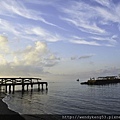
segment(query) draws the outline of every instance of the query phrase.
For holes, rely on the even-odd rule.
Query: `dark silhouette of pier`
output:
[[[31,89],[31,92],[33,90],[33,86],[36,85],[38,85],[38,91],[43,90],[44,90],[44,86],[45,86],[47,91],[48,89],[48,83],[47,82],[43,82],[39,81],[42,79],[38,78],[24,78],[18,77],[20,78],[0,78],[0,90],[2,90],[3,85],[4,87],[5,93],[9,92],[8,91],[8,89],[10,94],[11,92],[14,93],[15,91],[15,87],[17,86],[21,86],[21,88],[22,90],[20,91],[24,92],[25,90],[25,85],[27,88],[27,92],[29,88],[30,85]],[[9,86],[9,89],[8,88]]]

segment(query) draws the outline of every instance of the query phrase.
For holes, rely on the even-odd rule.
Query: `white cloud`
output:
[[[79,44],[92,45],[96,46],[100,46],[100,44],[95,41],[91,41],[81,40],[71,40],[70,42],[72,43]]]
[[[0,65],[7,65],[7,62],[4,56],[2,55],[0,55]]]
[[[35,1],[25,0],[28,2],[34,4],[47,5],[53,5],[54,6],[56,2],[61,1],[59,0],[51,0],[53,1],[47,0],[44,1],[40,0],[33,0]]]
[[[0,31],[3,32],[13,35],[14,38],[18,38],[31,40],[35,41],[33,40],[39,39],[45,41],[54,42],[59,41],[63,39],[63,37],[62,37],[58,34],[57,33],[53,33],[47,30],[42,28],[43,27],[38,26],[40,27],[28,24],[27,25],[21,24],[21,25],[19,24],[6,21],[7,20],[0,19],[0,24],[1,28]]]
[[[48,50],[47,45],[43,42],[37,41],[36,43],[35,41],[35,46],[29,47],[26,48],[28,49],[24,50],[28,52],[24,52],[23,50],[23,61],[25,65],[41,65],[42,61],[44,55],[46,55]]]
[[[24,31],[25,31],[26,34],[28,34],[28,36],[31,35],[35,35],[40,38],[42,39],[40,40],[50,41],[51,42],[55,42],[60,40],[63,38],[59,35],[54,33],[54,34],[49,32],[49,31],[46,30],[40,27],[37,27],[31,26],[27,28],[27,26]]]
[[[120,23],[120,19],[119,21],[120,16],[116,13],[118,12],[117,8],[114,8],[112,11],[110,8],[110,10],[103,8],[97,7],[97,10],[96,8],[97,13],[99,16],[100,17],[101,17],[103,21],[105,21],[109,23],[110,22],[116,22]],[[116,12],[116,10],[117,10],[117,11]]]
[[[8,53],[9,51],[8,41],[6,36],[0,35],[0,53],[4,54],[2,53]]]
[[[18,65],[22,65],[27,66],[25,65],[30,66],[35,66],[44,67],[46,63],[47,59],[50,59],[50,55],[52,54],[49,49],[46,43],[44,42],[36,41],[34,45],[32,46],[28,45],[25,49],[20,51],[16,51],[13,53],[15,57],[14,56],[14,60],[11,64],[14,66]],[[46,59],[46,60],[44,59],[45,57]]]
[[[0,54],[0,75],[4,75],[4,74],[8,75],[12,74],[10,75],[38,75],[45,72],[44,69],[46,67],[52,67],[56,65],[59,61],[58,57],[50,51],[46,43],[44,42],[37,41],[33,44],[35,45],[31,45],[25,46],[27,47],[22,50],[16,51],[17,50],[8,49],[10,54],[5,54],[5,50],[4,48],[8,42],[8,41],[7,37],[3,36],[0,36]],[[9,48],[9,43],[7,47]]]
[[[71,43],[80,44],[91,45],[98,46],[102,46],[97,42],[92,40],[88,40],[90,41],[83,39],[85,38],[81,38],[78,36],[73,36],[70,41]]]
[[[95,1],[103,6],[105,6],[109,8],[111,5],[111,0],[93,0]]]
[[[19,25],[17,25],[11,22],[6,21],[8,20],[0,19],[0,26],[1,28],[0,31],[3,32],[7,33],[5,32],[10,33],[11,33],[15,35],[16,36],[20,35],[21,30]]]
[[[61,19],[65,20],[71,23],[76,26],[76,27],[82,31],[89,33],[96,34],[101,34],[99,35],[107,34],[107,31],[104,29],[99,27],[96,22],[97,17],[100,17],[96,11],[96,8],[84,3],[80,2],[72,2],[72,5],[68,7],[64,8],[62,8],[62,10],[66,15],[66,17],[61,17]]]
[[[110,31],[104,27],[101,27],[101,24],[102,26],[104,22],[106,25],[110,25],[110,21],[111,22],[115,23],[116,22],[120,24],[120,17],[119,13],[120,9],[120,4],[115,5],[111,0],[94,0],[97,2],[104,6],[104,7],[97,6],[97,5],[95,6],[91,4],[89,6],[89,2],[86,2],[86,3],[82,1],[76,2],[75,0],[74,2],[72,1],[70,5],[69,3],[69,6],[62,7],[62,12],[66,15],[59,17],[63,20],[67,21],[67,22],[72,24],[78,28],[80,30],[87,33],[94,34],[105,35],[110,33]],[[92,0],[91,2],[93,2]]]
[[[115,46],[117,43],[118,36],[116,35],[111,36],[113,37],[97,37],[99,36],[95,37],[97,36],[91,37],[89,38],[97,41],[103,41],[107,43],[103,45],[110,46]]]
[[[2,0],[0,3],[1,8],[0,9],[0,14],[2,15],[14,17],[18,17],[15,15],[21,16],[21,17],[33,20],[37,20],[49,25],[54,26],[59,28],[60,27],[54,24],[49,22],[42,17],[41,14],[43,14],[43,13],[33,10],[26,8],[26,7],[23,3],[19,1],[13,0],[10,2],[8,1],[10,0],[3,1],[5,0]]]

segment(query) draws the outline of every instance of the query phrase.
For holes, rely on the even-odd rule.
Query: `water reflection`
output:
[[[32,91],[24,91],[26,92],[16,91],[15,93],[15,97],[17,93],[18,94],[21,95],[21,99],[27,96],[32,96],[30,97],[37,95],[47,95],[48,94],[48,90],[43,90],[37,91],[39,90],[35,89]],[[13,96],[14,96],[14,95],[13,94]]]

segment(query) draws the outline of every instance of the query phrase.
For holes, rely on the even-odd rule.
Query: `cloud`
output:
[[[4,56],[2,55],[0,55],[0,65],[7,65],[7,62]]]
[[[93,40],[100,41],[104,42],[104,45],[107,46],[115,46],[118,42],[117,43],[118,37],[117,35],[113,35],[112,37],[100,37],[98,36],[88,37]]]
[[[65,34],[61,34],[61,30],[58,34],[58,32],[56,29],[54,32],[50,29],[46,29],[37,24],[33,24],[33,20],[35,20],[34,22],[36,23],[40,21],[42,21],[46,24],[52,25],[53,26],[57,26],[54,24],[50,23],[43,18],[44,13],[42,13],[39,9],[39,12],[34,9],[34,10],[26,5],[31,3],[31,1],[19,1],[13,0],[10,4],[8,0],[4,1],[2,0],[0,4],[1,6],[0,11],[0,15],[2,15],[5,17],[1,17],[0,22],[1,29],[0,30],[1,33],[7,33],[8,35],[13,37],[12,40],[14,41],[15,37],[24,40],[30,40],[34,41],[37,40],[41,40],[51,42],[61,41],[62,40],[77,44],[82,44],[100,46],[115,46],[117,42],[117,38],[116,40],[111,38],[111,41],[109,37],[114,36],[114,32],[113,34],[108,28],[112,23],[110,22],[120,22],[119,19],[119,4],[117,4],[115,9],[113,2],[111,1],[107,1],[103,0],[98,2],[96,0],[91,2],[77,1],[70,1],[68,7],[68,4],[62,6],[57,4],[57,3],[61,2],[59,0],[55,0],[54,7],[54,9],[58,10],[59,9],[60,10],[58,14],[59,18],[55,17],[60,20],[62,19],[62,21],[58,21],[61,23],[66,22],[74,26],[76,32],[77,31],[81,33],[79,34],[73,33],[71,36],[75,35],[79,37],[84,35],[86,36],[82,39],[74,39],[72,36],[71,38],[69,32]],[[53,2],[40,1],[36,0],[38,1],[33,2],[35,6],[38,2],[40,7],[42,4],[42,6],[47,7],[47,6],[51,7]],[[87,39],[91,37],[88,36],[98,36],[102,38],[101,36],[104,36],[104,38],[109,38],[108,42],[103,42],[102,40],[96,41],[98,39]],[[19,17],[23,20],[29,21],[31,22],[26,24],[23,22],[17,23],[16,20],[18,20]],[[2,19],[6,17],[5,16],[10,18],[8,19],[15,19],[15,22],[12,22],[12,20],[4,19]],[[109,10],[109,6],[113,6],[113,8]],[[98,4],[97,5],[91,4],[97,2]],[[100,7],[100,5],[104,5],[104,7]],[[72,30],[70,28],[70,34]],[[119,25],[116,26],[119,28]],[[83,33],[82,35],[80,34]]]
[[[16,36],[20,35],[21,33],[21,31],[20,26],[15,24],[15,23],[10,22],[6,21],[8,20],[0,19],[0,25],[1,27],[0,31],[3,32],[7,33],[5,32],[10,33],[11,33],[15,35]]]
[[[1,32],[5,32],[6,34],[6,32],[11,35],[13,35],[13,38],[18,38],[30,40],[35,41],[37,39],[39,39],[45,41],[54,42],[59,41],[63,39],[64,38],[60,36],[62,35],[56,34],[58,33],[51,32],[39,26],[39,27],[34,25],[28,24],[27,25],[23,24],[19,24],[6,21],[7,20],[0,19],[0,24],[1,28],[0,30]]]
[[[15,55],[14,59],[14,60],[12,64],[16,66],[17,65],[25,65],[34,66],[32,65],[37,66],[44,67],[49,66],[53,66],[57,64],[57,62],[61,59],[57,57],[49,50],[49,49],[46,43],[44,42],[36,41],[34,45],[32,46],[27,46],[26,49],[25,49],[21,51],[17,51],[13,54],[16,55],[18,54],[20,55],[16,57]]]
[[[12,66],[8,64],[6,65],[0,65],[0,76],[18,76],[16,77],[21,76],[28,76],[26,77],[30,76],[34,77],[39,76],[40,77],[44,74],[46,73],[47,74],[43,69],[43,68],[35,66]]]
[[[95,1],[103,6],[105,6],[109,8],[111,5],[111,0],[93,0]]]
[[[27,28],[23,31],[27,34],[29,35],[27,36],[31,35],[34,35],[41,38],[43,40],[47,41],[54,42],[58,41],[62,39],[60,35],[54,33],[54,36],[53,33],[51,33],[48,31],[40,27],[37,27],[31,26],[29,27],[25,27]]]
[[[120,72],[120,68],[118,68],[113,66],[111,67],[110,67],[102,69],[97,70],[96,73],[100,75],[108,75],[106,76],[111,75],[118,75]]]
[[[71,43],[78,44],[90,45],[97,46],[101,46],[100,42],[99,44],[98,41],[96,41],[92,39],[87,38],[86,37],[87,40],[84,39],[86,38],[80,38],[79,36],[73,36],[70,41]],[[90,40],[88,42],[88,39]]]
[[[66,15],[66,17],[63,17],[62,15],[61,19],[73,24],[74,25],[79,29],[84,32],[90,33],[93,34],[98,34],[100,35],[107,34],[107,31],[104,29],[98,26],[98,25],[97,21],[96,23],[97,17],[100,17],[96,11],[96,8],[82,2],[73,2],[72,1],[71,6],[64,8],[62,8],[62,10]]]
[[[44,60],[45,64],[45,67],[51,67],[59,63],[61,59],[60,57],[56,57],[54,54],[50,54],[47,58],[44,58],[45,62]]]
[[[53,1],[47,0],[43,1],[37,0],[31,1],[29,0],[25,0],[28,2],[34,4],[47,5],[52,5],[53,6],[57,4],[55,3],[61,0],[51,0]]]
[[[93,54],[89,55],[84,55],[79,57],[79,59],[87,59],[92,57],[93,56],[95,55]]]
[[[88,59],[94,56],[96,54],[88,54],[90,55],[85,55],[79,56],[81,57],[75,56],[71,57],[71,60],[79,60],[84,59]]]
[[[49,22],[42,17],[43,12],[42,14],[39,10],[39,12],[31,9],[28,9],[23,3],[25,2],[19,2],[21,1],[12,0],[10,3],[9,0],[3,1],[5,0],[2,0],[0,4],[1,7],[0,12],[1,15],[9,16],[14,17],[20,16],[21,17],[33,20],[37,20],[49,25],[54,26],[59,28],[60,27],[54,24]]]
[[[44,70],[45,67],[52,67],[56,65],[59,61],[58,57],[50,51],[46,43],[45,42],[37,41],[32,45],[30,45],[26,46],[23,50],[18,50],[17,52],[15,48],[14,52],[12,49],[9,49],[9,52],[12,54],[6,54],[2,52],[6,51],[3,49],[5,45],[6,45],[8,41],[7,37],[3,36],[0,36],[0,43],[1,41],[0,48],[1,49],[0,56],[0,75],[26,75],[37,75],[47,73]]]
[[[77,58],[78,57],[75,56],[71,57],[71,60],[76,60]]]
[[[22,52],[23,59],[22,60],[24,63],[24,65],[39,65],[40,61],[41,63],[42,57],[43,56],[47,53],[47,45],[43,42],[38,41],[34,43],[36,44],[33,46],[27,46],[25,50],[23,51]]]
[[[81,40],[71,40],[70,42],[72,43],[79,44],[92,45],[96,46],[100,46],[100,44],[95,41],[91,41]]]
[[[78,44],[90,45],[97,46],[101,46],[100,42],[99,44],[98,41],[96,41],[92,39],[92,40],[88,38],[82,38],[78,36],[73,36],[70,40],[71,43]],[[86,40],[85,41],[85,39],[86,39]]]
[[[67,22],[67,23],[72,25],[81,31],[85,33],[88,33],[94,35],[104,36],[108,36],[114,33],[110,29],[106,29],[108,28],[115,23],[116,23],[120,24],[120,17],[119,13],[120,9],[120,5],[119,3],[117,4],[113,3],[113,1],[111,0],[95,0],[93,1],[87,1],[89,2],[83,1],[71,1],[71,5],[69,2],[69,5],[63,6],[61,11],[64,13],[60,18],[61,19]],[[114,27],[117,31],[119,29],[119,25]],[[96,4],[93,2],[96,2],[100,4]],[[102,6],[102,7],[100,6],[101,4]]]
[[[7,37],[2,35],[0,35],[0,53],[4,54],[2,53],[8,53],[9,49]]]

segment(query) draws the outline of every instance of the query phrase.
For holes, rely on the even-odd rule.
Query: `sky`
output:
[[[92,77],[96,77],[110,75],[116,75],[120,74],[120,12],[120,0],[32,0],[0,0],[0,76],[19,76],[40,77],[46,80],[53,79],[59,80],[70,79],[80,79]]]

